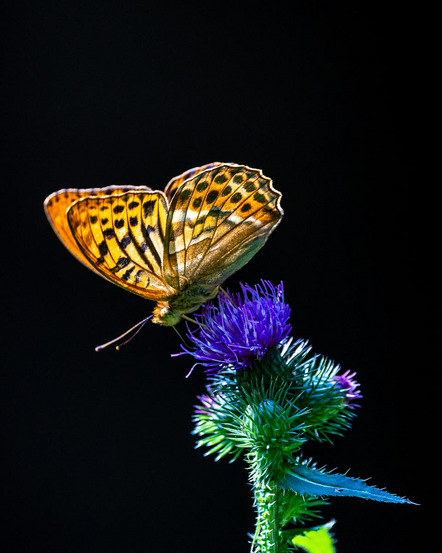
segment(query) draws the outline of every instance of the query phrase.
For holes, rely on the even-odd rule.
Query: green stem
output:
[[[271,482],[264,487],[255,489],[255,500],[257,513],[256,530],[251,549],[251,553],[282,553],[280,531],[280,523],[278,515],[279,509],[279,497],[280,491],[275,482]]]

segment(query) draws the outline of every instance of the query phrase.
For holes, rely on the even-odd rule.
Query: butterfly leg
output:
[[[232,305],[235,306],[235,305],[229,294],[227,292],[223,287],[218,288],[220,289],[229,300]]]
[[[195,320],[191,318],[184,314],[181,314],[181,317],[186,320],[195,324],[196,324],[201,327],[207,328],[207,326],[202,323]]]

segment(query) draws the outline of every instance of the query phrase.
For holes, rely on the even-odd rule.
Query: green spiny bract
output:
[[[229,454],[235,459],[244,451],[252,469],[252,480],[260,474],[260,479],[278,480],[282,467],[298,453],[303,443],[308,440],[331,441],[331,435],[339,435],[350,426],[350,421],[354,414],[348,406],[343,390],[337,385],[335,377],[340,367],[322,356],[309,356],[310,348],[305,342],[288,340],[272,349],[261,359],[256,361],[249,367],[237,371],[228,365],[212,375],[205,395],[200,397],[201,404],[197,406],[194,417],[195,425],[194,433],[201,437],[196,445],[208,447],[207,455],[217,453],[217,459]]]
[[[350,427],[360,395],[359,385],[350,371],[340,373],[340,366],[323,356],[313,355],[307,342],[290,338],[289,309],[284,302],[282,284],[276,288],[264,282],[263,289],[243,287],[244,298],[236,297],[236,302],[229,302],[226,295],[219,309],[208,307],[202,317],[204,330],[190,336],[194,349],[182,348],[204,366],[210,374],[208,387],[195,411],[195,433],[200,437],[197,446],[207,447],[207,454],[217,454],[216,459],[229,455],[233,461],[243,454],[248,465],[250,482],[253,488],[256,513],[256,523],[251,552],[256,553],[289,553],[307,540],[312,544],[325,539],[328,551],[332,551],[331,523],[306,529],[307,523],[318,516],[318,508],[328,503],[325,498],[330,496],[351,496],[387,502],[406,503],[410,501],[369,485],[362,480],[316,467],[310,460],[304,460],[300,451],[307,440],[330,441]]]
[[[353,412],[349,407],[345,392],[335,379],[340,367],[324,357],[310,354],[311,347],[306,343],[289,338],[267,352],[262,358],[239,370],[227,365],[211,375],[206,395],[202,396],[194,414],[195,428],[194,433],[199,435],[198,447],[205,446],[208,454],[217,454],[216,460],[228,454],[234,461],[243,453],[249,468],[249,477],[255,491],[255,506],[257,513],[257,533],[254,545],[255,551],[260,551],[261,544],[277,540],[282,550],[290,551],[283,533],[318,516],[318,508],[328,503],[325,499],[315,496],[304,496],[289,490],[283,490],[278,485],[293,464],[305,464],[300,455],[302,445],[308,440],[331,441],[331,436],[340,434],[349,427]],[[270,538],[267,533],[273,531],[274,525],[267,526],[270,520],[277,520],[280,532]],[[274,496],[276,504],[268,501],[268,496]]]

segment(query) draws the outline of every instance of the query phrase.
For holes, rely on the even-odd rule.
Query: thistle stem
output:
[[[260,488],[255,488],[255,501],[257,513],[255,537],[252,544],[251,553],[282,553],[280,537],[280,523],[278,515],[279,507],[279,497],[280,491],[275,482],[272,482]]]

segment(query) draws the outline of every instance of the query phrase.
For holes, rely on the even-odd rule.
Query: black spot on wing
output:
[[[255,190],[256,186],[255,182],[251,181],[249,181],[245,183],[244,186],[245,191],[250,193],[251,192]]]
[[[122,256],[118,259],[117,263],[117,267],[120,269],[125,267],[130,263],[130,259],[128,257]]]
[[[190,189],[184,189],[180,195],[180,201],[184,202],[188,200],[192,193]]]
[[[138,284],[140,282],[141,278],[141,276],[146,272],[144,271],[140,269],[140,271],[139,269],[135,275],[135,283]]]
[[[131,265],[133,266],[131,267],[122,275],[122,279],[127,281],[128,280],[130,275],[135,268],[135,265]]]
[[[212,190],[207,194],[206,199],[206,203],[213,203],[217,198],[219,194],[220,193],[216,190]]]
[[[102,232],[106,239],[115,238],[115,231],[111,228],[107,229],[106,229]]]
[[[98,246],[101,256],[103,257],[109,252],[108,247],[105,241],[102,241]]]
[[[198,197],[193,201],[192,206],[194,209],[198,209],[201,205],[202,201],[202,199]]]
[[[207,181],[201,181],[197,184],[196,189],[198,192],[202,192],[208,188],[209,184],[209,182]]]
[[[220,174],[215,177],[214,182],[217,184],[223,184],[228,181],[228,177],[223,174]]]
[[[222,210],[221,207],[217,206],[213,206],[208,213],[208,217],[217,217]]]
[[[143,203],[143,209],[144,217],[146,218],[152,215],[153,212],[155,207],[156,201],[157,200],[148,200]]]
[[[265,195],[258,192],[253,196],[254,200],[260,203],[266,203],[267,200]]]
[[[132,242],[132,238],[128,235],[125,235],[120,241],[120,246],[124,249]]]

